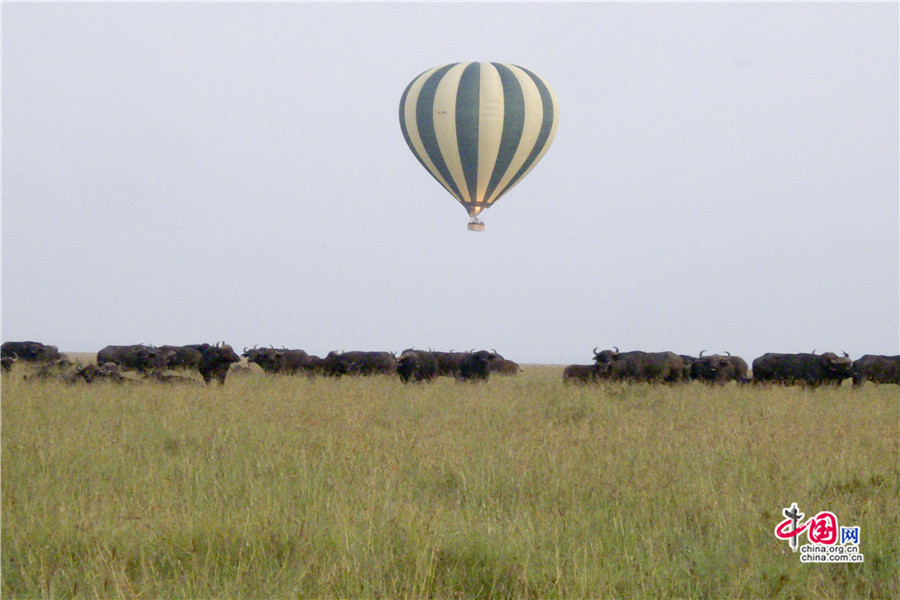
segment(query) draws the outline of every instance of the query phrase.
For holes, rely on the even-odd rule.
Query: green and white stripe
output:
[[[482,210],[490,206],[534,167],[547,150],[555,134],[558,123],[558,102],[554,92],[541,78],[524,68],[501,63],[474,62],[449,64],[431,69],[418,76],[408,85],[401,98],[399,110],[400,124],[405,140],[419,161],[466,209],[473,218]]]

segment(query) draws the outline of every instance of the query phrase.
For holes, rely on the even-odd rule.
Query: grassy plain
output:
[[[897,386],[829,389],[627,385],[565,386],[560,367],[529,367],[519,376],[475,385],[446,380],[411,386],[383,377],[332,380],[266,376],[260,373],[229,378],[224,387],[142,383],[77,385],[22,380],[20,369],[2,380],[2,597],[287,598],[634,598],[898,598],[900,564],[900,396]],[[803,564],[773,532],[791,501],[809,516],[826,509],[836,514],[840,525],[860,527],[863,564]]]

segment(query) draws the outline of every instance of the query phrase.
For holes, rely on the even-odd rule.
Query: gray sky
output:
[[[96,351],[108,344],[228,342],[237,347],[274,344],[310,351],[493,348],[522,363],[587,363],[595,346],[691,353],[729,351],[750,360],[765,352],[848,351],[851,355],[900,353],[900,167],[898,3],[445,3],[126,3],[2,3],[2,338],[43,341],[66,351]],[[411,79],[434,65],[481,60],[518,64],[539,73],[554,89],[560,102],[560,127],[546,156],[525,179],[482,215],[486,231],[468,233],[466,211],[421,167],[403,141],[398,120],[399,97]]]

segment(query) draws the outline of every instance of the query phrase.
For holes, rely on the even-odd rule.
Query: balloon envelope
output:
[[[529,70],[513,65],[489,62],[451,63],[433,68],[419,75],[408,85],[401,98],[399,110],[400,125],[406,142],[418,160],[444,188],[464,206],[475,224],[481,225],[476,218],[481,211],[489,207],[526,175],[544,155],[554,137],[558,123],[558,102],[555,94],[546,82]]]

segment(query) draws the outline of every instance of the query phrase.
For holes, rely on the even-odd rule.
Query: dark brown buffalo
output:
[[[305,372],[309,361],[309,355],[303,349],[288,349],[284,348],[276,353],[276,372],[284,374],[293,375],[301,372]]]
[[[435,352],[411,349],[407,349],[402,352],[397,359],[396,373],[403,383],[413,382],[430,381],[435,377],[439,375],[438,361]]]
[[[566,366],[563,372],[563,383],[591,383],[598,381],[598,370],[596,364],[586,365],[572,365]]]
[[[62,359],[52,362],[43,362],[39,363],[36,369],[30,373],[22,377],[27,380],[49,380],[68,381],[70,377],[77,367],[73,366],[71,362],[67,359]]]
[[[730,364],[730,376],[739,383],[750,383],[749,366],[747,363],[742,357],[730,355],[726,351],[726,355]]]
[[[882,384],[900,384],[900,355],[893,356],[881,355],[865,355],[852,363],[851,370],[854,387],[860,387],[867,381]]]
[[[209,384],[214,377],[220,385],[224,383],[232,363],[236,363],[240,361],[240,357],[236,354],[231,346],[222,342],[215,345],[205,344],[207,343],[196,345],[202,354],[198,368],[205,383]]]
[[[107,362],[100,365],[90,364],[79,368],[68,377],[68,382],[73,383],[79,382],[92,383],[98,381],[103,381],[122,382],[124,379],[118,365],[114,363]]]
[[[247,358],[249,363],[255,363],[261,367],[266,373],[274,374],[278,372],[279,367],[278,362],[278,350],[271,348],[255,348],[249,349],[245,348],[242,356]]]
[[[372,352],[364,352],[362,358],[355,361],[350,372],[357,372],[361,375],[392,375],[396,372],[397,364],[397,359],[393,353],[384,351],[374,351]]]
[[[679,355],[683,361],[683,367],[682,378],[685,382],[692,379],[692,365],[699,357],[692,356],[688,355]]]
[[[691,379],[710,384],[722,384],[732,381],[743,382],[747,381],[748,364],[741,357],[733,356],[728,353],[724,355],[715,354],[706,356],[701,352],[699,357],[694,360],[691,365]]]
[[[705,351],[701,351],[700,355],[691,363],[690,376],[692,380],[710,384],[723,383],[728,381],[727,374],[730,364],[726,356],[715,354],[704,356]]]
[[[463,381],[483,381],[487,380],[490,373],[490,363],[498,357],[496,353],[484,350],[469,352],[460,366],[458,378]]]
[[[242,356],[246,357],[249,362],[256,362],[266,373],[292,375],[300,373],[311,375],[316,373],[321,363],[321,359],[300,349],[277,349],[270,347],[262,348],[244,349]]]
[[[20,342],[8,341],[0,345],[0,357],[10,357],[25,362],[36,362],[43,363],[56,361],[62,358],[56,346],[52,346],[32,341],[26,341]]]
[[[644,382],[652,383],[657,382],[672,383],[682,381],[684,374],[684,361],[680,356],[671,352],[645,352],[641,351],[621,352],[614,346],[614,350],[594,351],[595,361],[598,371],[598,376],[602,379],[615,381]]]
[[[317,375],[322,374],[323,372],[324,359],[316,355],[309,355],[309,358],[307,368],[307,375],[311,377]]]
[[[107,363],[117,364],[122,371],[133,370],[141,373],[162,368],[161,357],[157,348],[141,344],[126,346],[107,345],[97,353],[96,363],[100,365]]]
[[[458,376],[460,366],[468,353],[464,352],[456,352],[452,350],[450,352],[434,351],[432,353],[437,363],[437,374],[441,376],[448,376],[453,377]]]
[[[167,369],[180,369],[195,370],[199,369],[200,362],[202,358],[202,352],[197,344],[192,345],[178,346],[165,345],[157,347],[158,361],[162,368]]]
[[[349,374],[352,365],[352,361],[349,357],[345,357],[343,352],[331,351],[323,358],[322,365],[322,371],[325,376],[334,377],[340,377]]]
[[[520,366],[515,362],[507,359],[493,349],[491,351],[492,357],[489,363],[489,372],[501,375],[517,375],[521,370]]]
[[[514,361],[500,357],[502,358],[497,359],[490,362],[489,367],[490,372],[500,375],[518,375],[522,370],[519,364]]]
[[[821,354],[809,353],[767,353],[755,359],[752,366],[753,383],[776,383],[788,385],[799,384],[815,387],[822,385],[840,385],[844,379],[851,377],[852,361],[845,352],[842,358],[831,352]]]
[[[304,373],[308,375],[314,375],[319,361],[318,357],[311,356],[305,351],[301,349],[285,349],[277,352],[275,356],[275,364],[276,372],[279,373],[292,375],[300,373]]]
[[[397,361],[392,352],[372,351],[357,351],[341,352],[331,351],[322,361],[322,369],[325,375],[339,377],[344,374],[353,375],[375,375],[379,374],[390,375],[396,373]]]
[[[0,366],[3,372],[10,372],[13,364],[17,361],[17,357],[13,352],[13,354],[0,357]]]

